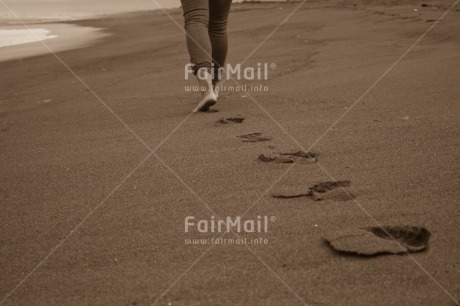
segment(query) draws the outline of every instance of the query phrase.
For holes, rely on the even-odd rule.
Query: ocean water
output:
[[[57,32],[51,32],[49,27],[45,28],[45,23],[49,21],[63,21],[87,18],[97,15],[106,15],[134,11],[159,9],[156,3],[162,8],[172,8],[180,6],[180,0],[148,0],[40,0],[2,0],[7,6],[0,5],[0,49],[4,49],[16,45],[29,44],[35,42],[53,39],[58,37]],[[21,22],[28,23],[31,29],[25,29]],[[16,27],[11,29],[14,24]]]
[[[7,21],[14,21],[18,17],[22,19],[54,19],[61,20],[83,18],[98,15],[102,15],[145,10],[152,10],[160,8],[176,8],[181,6],[180,0],[2,0],[0,7],[0,23]],[[233,0],[234,3],[241,2],[244,0]]]
[[[20,25],[22,28],[22,22],[30,24],[42,23],[52,21],[59,21],[80,19],[100,15],[106,15],[133,11],[152,10],[162,8],[175,8],[180,7],[180,0],[91,0],[2,0],[4,5],[0,5],[0,48],[4,48],[16,45],[26,44],[35,42],[57,38],[57,34],[52,32],[47,28],[19,29],[10,29],[8,25]],[[234,3],[244,1],[242,0],[233,0]]]

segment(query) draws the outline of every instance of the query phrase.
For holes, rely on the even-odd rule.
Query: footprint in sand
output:
[[[384,254],[402,254],[412,252],[420,252],[427,248],[430,235],[429,231],[423,227],[411,226],[403,225],[405,226],[389,226],[351,229],[343,229],[328,235],[324,238],[335,251],[342,253],[347,253],[360,256],[372,256]]]
[[[356,196],[347,190],[346,187],[351,187],[351,182],[348,180],[343,180],[341,181],[335,181],[323,182],[315,185],[309,188],[312,198],[316,201],[328,200],[337,201],[348,201],[353,200]]]
[[[259,160],[264,162],[285,163],[291,163],[308,164],[317,163],[317,154],[312,152],[300,151],[295,152],[282,153],[264,154],[260,154],[258,157]]]
[[[244,139],[243,140],[243,142],[262,142],[269,141],[273,139],[271,136],[265,136],[261,133],[250,133],[252,134],[241,135],[237,137]]]
[[[221,118],[215,123],[222,124],[241,123],[246,119],[244,117],[237,115],[239,116],[231,117]]]
[[[335,181],[323,182],[310,187],[308,191],[304,193],[276,193],[272,194],[272,197],[277,198],[284,199],[304,197],[309,197],[316,201],[330,200],[335,201],[348,201],[352,200],[356,197],[344,188],[351,186],[351,182],[347,180],[341,181]]]

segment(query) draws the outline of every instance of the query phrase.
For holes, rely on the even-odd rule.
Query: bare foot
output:
[[[197,112],[199,111],[204,112],[208,111],[210,107],[216,104],[217,100],[217,98],[214,92],[207,92],[207,93],[203,95],[203,97],[200,101],[197,106],[193,111],[193,112]]]

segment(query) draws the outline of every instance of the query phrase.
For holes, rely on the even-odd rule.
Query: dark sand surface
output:
[[[312,1],[305,4],[248,60],[247,65],[263,62],[278,64],[268,79],[269,92],[249,93],[293,138],[289,137],[254,101],[240,93],[222,92],[216,113],[199,113],[188,118],[165,142],[161,142],[190,114],[199,96],[184,91],[184,64],[188,62],[183,33],[167,16],[153,11],[78,22],[85,26],[106,28],[114,34],[95,46],[58,53],[64,62],[152,149],[162,143],[155,156],[151,156],[125,181],[126,176],[150,153],[143,144],[52,55],[0,63],[0,151],[1,157],[0,298],[4,305],[150,305],[160,297],[158,305],[380,305],[455,305],[460,296],[459,236],[460,48],[460,6],[456,7],[424,37],[331,131],[321,137],[390,66],[449,8],[453,1],[428,2],[438,8],[422,7],[419,1],[390,2],[377,6],[374,1],[339,2]],[[386,225],[424,226],[432,233],[427,251],[407,255],[364,258],[335,253],[323,240],[324,235],[341,229],[376,226],[376,222]],[[276,216],[267,234],[268,246],[214,246],[206,252],[210,245],[184,245],[184,217],[211,218],[205,203],[219,216],[238,216],[254,204],[245,217]],[[298,4],[236,5],[230,21],[230,63],[240,63]],[[313,201],[309,198],[275,199],[269,193],[307,191],[311,185],[330,180],[350,180],[349,190],[357,197],[350,201]],[[277,180],[291,165],[258,162],[258,154],[299,149],[294,140],[318,153],[318,164],[296,164],[281,180]],[[243,143],[237,136],[258,132],[273,138],[270,142]],[[247,119],[241,124],[215,124],[219,118],[240,115]],[[172,16],[182,25],[182,16],[176,9]],[[274,187],[255,203],[275,181]]]

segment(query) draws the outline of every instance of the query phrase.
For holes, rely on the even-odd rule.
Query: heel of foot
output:
[[[215,94],[213,92],[205,97],[199,102],[197,106],[193,111],[194,112],[199,112],[197,111],[205,112],[209,110],[209,108],[217,103],[217,99]]]

